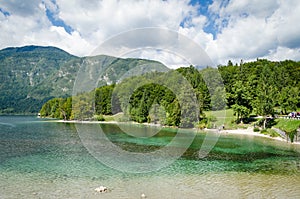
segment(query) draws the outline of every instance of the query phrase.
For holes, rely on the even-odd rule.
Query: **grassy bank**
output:
[[[276,121],[277,125],[276,123],[275,127],[280,129],[286,132],[292,132],[297,130],[300,126],[300,120],[296,120],[282,119],[277,119]]]
[[[204,112],[207,117],[210,121],[209,122],[209,127],[211,127],[215,125],[217,127],[224,125],[225,129],[245,129],[249,127],[251,125],[249,124],[237,124],[236,121],[236,117],[232,109],[225,109],[227,110],[215,111],[206,111]]]
[[[300,120],[296,120],[282,119],[277,119],[276,122],[277,123],[274,127],[279,129],[285,132],[286,134],[290,139],[293,143],[295,137],[297,134],[297,129],[300,128]]]

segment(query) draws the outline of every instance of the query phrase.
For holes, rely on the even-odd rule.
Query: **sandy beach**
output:
[[[264,137],[280,141],[287,142],[286,139],[285,139],[281,137],[270,137],[272,136],[262,134],[258,132],[254,132],[253,129],[253,127],[249,127],[246,129],[240,129],[228,130],[224,129],[226,130],[220,130],[219,133],[224,134],[231,134],[248,135],[255,136]],[[294,143],[289,142],[287,143],[296,144],[300,144],[300,142],[292,142]]]

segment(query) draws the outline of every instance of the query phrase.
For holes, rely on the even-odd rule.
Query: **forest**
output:
[[[103,115],[113,115],[122,112],[124,121],[133,121],[141,123],[157,123],[169,126],[192,127],[198,124],[207,122],[207,118],[203,111],[228,109],[232,109],[236,117],[236,122],[248,123],[250,116],[274,117],[276,115],[285,115],[292,111],[296,111],[300,106],[300,62],[297,62],[289,60],[277,62],[263,59],[257,59],[256,61],[244,63],[234,64],[230,61],[225,65],[221,65],[216,68],[209,67],[199,70],[193,66],[181,68],[162,73],[157,72],[153,72],[127,78],[116,84],[108,85],[100,87],[88,93],[84,93],[68,98],[54,98],[45,103],[40,111],[41,117],[49,117],[58,118],[66,120],[103,120]]]

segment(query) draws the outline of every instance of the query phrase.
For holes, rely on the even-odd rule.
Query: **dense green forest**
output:
[[[228,66],[220,66],[218,69],[222,76],[226,90],[227,106],[232,108],[237,115],[239,120],[246,120],[253,111],[256,115],[265,116],[271,116],[275,114],[286,114],[290,111],[296,111],[300,104],[300,96],[299,92],[300,86],[300,62],[289,61],[273,62],[266,60],[258,60],[254,62],[242,63],[238,66],[228,62]]]
[[[208,67],[199,71],[193,66],[181,68],[163,73],[153,72],[138,76],[127,78],[116,84],[109,85],[98,88],[91,92],[65,99],[61,98],[56,98],[45,103],[40,112],[42,117],[52,117],[64,119],[78,119],[83,120],[92,118],[96,115],[110,115],[123,112],[125,119],[142,123],[145,122],[158,123],[171,126],[176,126],[191,127],[199,122],[201,123],[207,119],[203,111],[210,110],[220,110],[226,108],[232,108],[237,118],[236,122],[247,122],[251,114],[263,116],[264,118],[278,114],[286,114],[291,111],[296,111],[300,106],[300,62],[288,61],[275,62],[261,59],[255,61],[246,63],[234,64],[230,61],[226,65],[215,68]]]
[[[109,115],[124,112],[124,120],[131,120],[142,123],[149,122],[158,123],[171,126],[177,126],[181,125],[187,127],[191,126],[203,117],[203,110],[208,110],[210,107],[210,99],[209,92],[205,84],[199,71],[192,66],[187,68],[181,68],[174,71],[164,72],[152,72],[124,79],[121,83],[100,87],[89,93],[84,93],[69,99],[55,98],[45,103],[40,112],[42,117],[52,117],[64,119],[78,119],[83,120],[92,118],[95,115]],[[72,109],[68,108],[73,105]]]

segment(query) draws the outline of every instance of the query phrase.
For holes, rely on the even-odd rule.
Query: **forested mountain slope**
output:
[[[148,64],[154,65],[161,70],[167,70],[167,67],[158,62],[140,59],[122,59],[103,55],[91,57],[76,57],[58,48],[52,47],[29,46],[14,48],[7,48],[0,51],[0,114],[24,114],[37,113],[45,102],[54,97],[63,97],[70,96],[73,90],[74,82],[78,74],[80,68],[86,68],[93,76],[99,80],[99,85],[102,85],[114,83],[131,69],[136,68],[135,73],[142,72]]]

